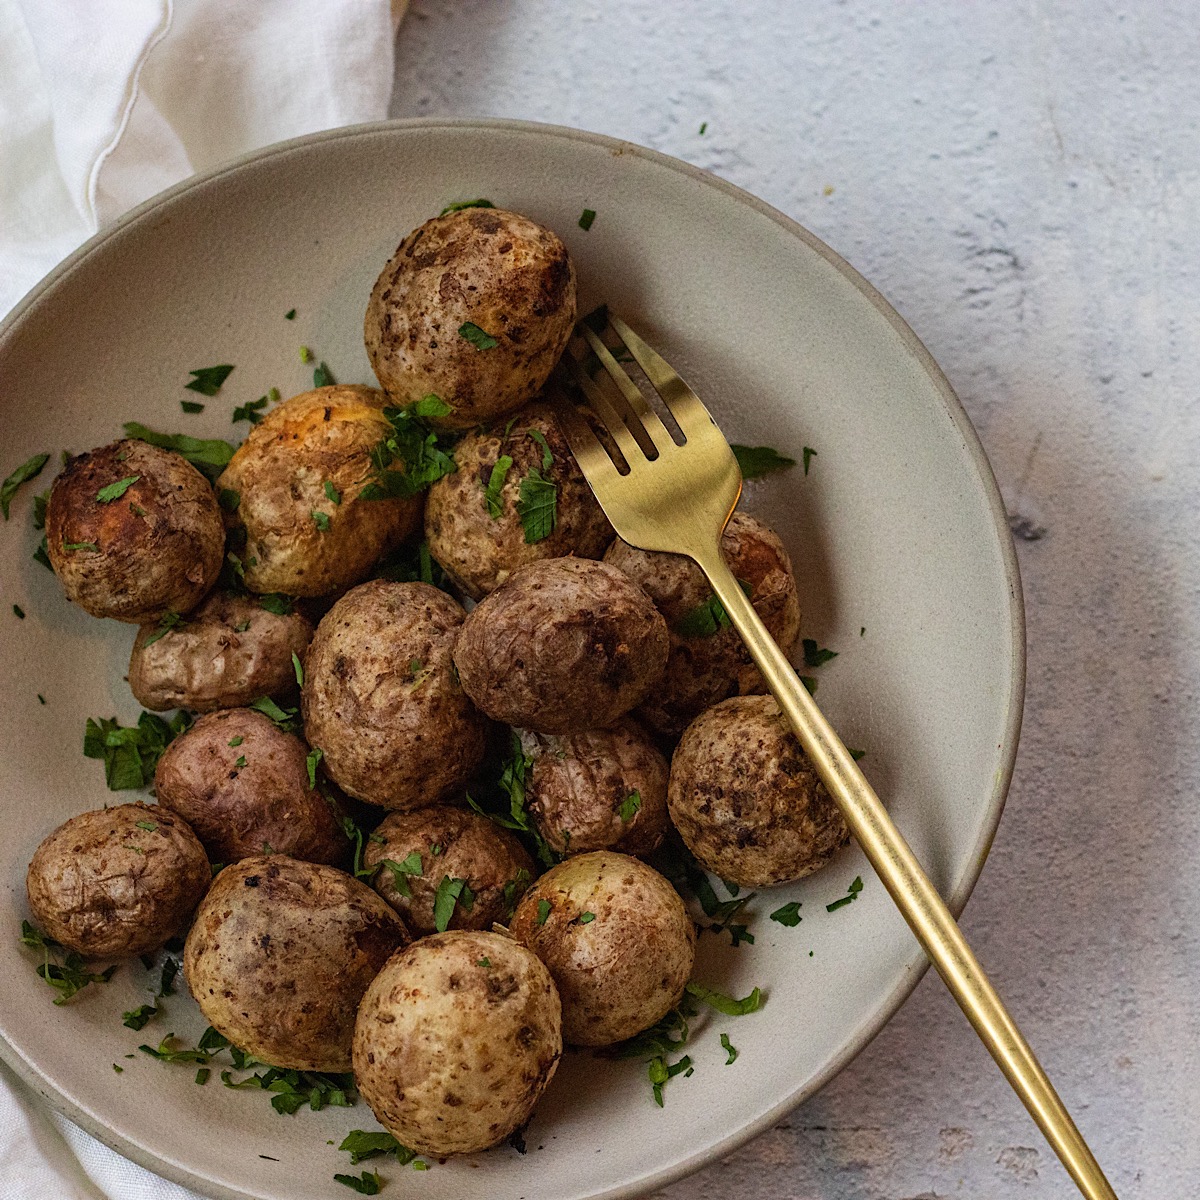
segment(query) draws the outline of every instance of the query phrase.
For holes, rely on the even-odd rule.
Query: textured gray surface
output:
[[[963,924],[1124,1199],[1195,1196],[1200,1185],[1200,1057],[1197,710],[1200,410],[1196,406],[1200,281],[1197,31],[1187,0],[1123,6],[1100,0],[995,4],[654,0],[586,6],[561,0],[416,0],[399,36],[393,116],[490,115],[550,121],[614,134],[683,157],[760,195],[816,232],[882,289],[928,345],[958,390],[987,447],[1017,528],[1029,623],[1029,683],[1023,744],[1004,822]],[[660,1193],[660,1200],[736,1196],[741,1200],[917,1200],[1069,1196],[1071,1185],[936,979],[930,975],[874,1044],[814,1100],[730,1159]]]

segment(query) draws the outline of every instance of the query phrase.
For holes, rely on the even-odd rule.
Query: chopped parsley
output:
[[[707,127],[708,122],[702,122],[699,128],[699,135],[702,136],[706,133]]]
[[[471,208],[492,208],[496,207],[491,200],[482,198],[450,203],[441,210],[440,216],[444,216],[450,213]]]
[[[454,458],[439,446],[437,432],[428,422],[452,413],[453,407],[432,393],[402,409],[386,408],[383,413],[392,426],[392,433],[376,445],[370,454],[374,475],[359,494],[363,500],[376,500],[411,497],[428,488],[432,483],[455,470]],[[393,464],[399,461],[403,470],[395,470]]]
[[[867,750],[847,748],[847,751],[853,760],[857,762],[866,756]]]
[[[735,923],[735,919],[756,896],[753,892],[725,901],[719,899],[706,873],[684,847],[673,847],[659,851],[658,865],[661,871],[684,896],[691,894],[698,902],[704,914],[713,923],[701,927],[712,933],[728,932],[735,947],[742,942],[753,943],[754,937],[744,924]],[[727,888],[733,894],[740,890],[727,884]]]
[[[92,983],[107,983],[118,969],[116,963],[98,974],[86,970],[82,956],[74,951],[68,951],[61,959],[58,953],[64,949],[60,944],[27,921],[22,921],[20,941],[26,945],[43,951],[43,962],[37,967],[37,975],[59,993],[53,1000],[56,1005],[64,1004],[85,987]]]
[[[827,912],[832,912],[848,905],[856,899],[863,889],[863,882],[861,876],[857,876],[850,884],[846,895],[831,903],[826,905]]]
[[[619,807],[618,813],[622,822],[627,823],[632,820],[642,806],[642,801],[639,790],[635,790],[628,795]]]
[[[246,421],[253,425],[258,424],[262,419],[262,410],[268,405],[268,398],[265,394],[256,400],[234,408],[231,419],[233,423]]]
[[[340,505],[341,501],[341,495],[331,480],[325,480],[323,486],[324,493],[329,500],[336,505]]]
[[[156,432],[136,422],[128,422],[123,426],[126,437],[144,441],[149,444],[176,452],[199,469],[213,482],[233,457],[234,447],[229,443],[218,439],[204,440],[180,434],[173,435]]]
[[[361,1195],[375,1195],[379,1193],[381,1186],[381,1180],[378,1172],[369,1172],[364,1170],[360,1177],[342,1173],[335,1173],[333,1179]]]
[[[837,652],[824,648],[820,648],[815,640],[810,638],[804,638],[802,642],[803,653],[805,666],[813,669],[817,669],[838,656]]]
[[[123,1025],[134,1030],[140,1030],[154,1017],[158,1015],[158,1008],[150,1004],[144,1004],[136,1009],[123,1014]]]
[[[595,210],[585,208],[580,217],[578,223],[579,227],[585,231],[590,230],[597,215]]]
[[[815,695],[818,685],[818,681],[815,677],[800,675],[799,679],[810,695]]]
[[[96,542],[73,542],[73,543],[63,543],[63,550],[72,552],[84,550],[97,551],[99,548]]]
[[[45,520],[49,497],[51,489],[47,489],[42,493],[35,495],[33,505],[33,525],[35,530],[44,530]],[[6,516],[7,520],[7,509],[5,509]]]
[[[174,1033],[168,1033],[155,1048],[145,1044],[138,1045],[138,1050],[160,1061],[171,1063],[185,1063],[206,1064],[210,1061],[211,1055],[208,1050],[201,1048],[175,1048],[171,1044],[175,1039]]]
[[[476,965],[482,968],[490,968],[491,964],[490,958],[486,957],[486,956],[476,961]]]
[[[674,624],[675,631],[682,637],[700,638],[713,636],[721,630],[730,626],[730,620],[721,602],[715,594],[710,594],[707,600],[684,613]]]
[[[794,465],[796,460],[781,454],[773,448],[765,446],[754,447],[730,443],[744,480],[755,479],[776,471],[782,470]]]
[[[205,405],[201,402],[186,400],[182,400],[180,403],[181,410],[186,414],[195,415],[204,411]]]
[[[166,955],[162,964],[159,990],[156,996],[160,998],[175,994],[174,981],[180,967],[180,962]]]
[[[471,322],[466,322],[459,326],[458,332],[461,337],[472,344],[479,351],[487,350],[495,347],[499,344],[497,338],[489,334],[475,323]]]
[[[552,908],[551,902],[545,899],[538,900],[536,922],[540,926],[545,924],[548,918]]]
[[[321,361],[314,371],[313,382],[314,388],[324,387],[334,385],[336,382],[330,370],[324,361]]]
[[[303,687],[305,679],[304,670],[302,663],[297,654],[293,651],[291,658],[297,685]]]
[[[686,986],[686,990],[689,995],[726,1015],[745,1015],[759,1010],[763,1003],[761,991],[757,986],[745,997],[739,1000],[701,984],[691,981]]]
[[[218,492],[218,503],[223,510],[231,513],[236,511],[240,505],[241,496],[238,490],[227,488],[221,488]]]
[[[138,828],[150,832],[156,831],[158,827],[157,823],[152,821],[139,821],[134,824]]]
[[[595,920],[595,914],[589,911],[584,911],[578,919],[578,924],[588,924]]]
[[[125,477],[98,490],[96,497],[97,502],[107,504],[119,498],[127,492],[130,487],[140,479],[140,475]]]
[[[557,524],[557,485],[543,476],[536,467],[532,467],[520,484],[516,508],[523,526],[526,544],[535,544],[550,536]]]
[[[721,1047],[727,1051],[727,1057],[725,1065],[732,1065],[738,1057],[738,1050],[732,1045],[727,1033],[722,1033],[720,1036]]]
[[[461,905],[464,911],[470,911],[474,902],[474,894],[465,879],[448,877],[444,875],[436,890],[434,902],[434,919],[437,932],[445,932],[453,915],[456,905]]]
[[[301,345],[299,349],[299,354],[301,362],[307,364],[313,361],[314,357],[310,348],[305,345]]]
[[[239,756],[234,765],[235,769],[239,769],[244,768],[247,764],[247,760],[244,755]]]
[[[319,532],[329,532],[331,523],[329,515],[318,510],[312,510],[310,515]]]
[[[12,604],[12,610],[16,617],[22,620],[26,618],[26,614],[22,608],[16,604]]]
[[[188,389],[210,397],[216,395],[229,375],[234,369],[233,365],[226,364],[188,371],[193,378],[183,386]]]
[[[501,499],[501,493],[508,474],[513,465],[513,458],[508,455],[503,455],[498,458],[491,471],[485,491],[485,504],[490,516],[494,519],[499,519],[503,511]]]
[[[143,644],[143,648],[152,645],[170,632],[187,624],[186,619],[179,613],[172,611],[167,611],[159,621],[154,633],[149,636]]]
[[[785,904],[774,911],[769,915],[770,919],[786,927],[794,927],[800,923],[802,918],[798,912],[803,903],[799,901],[793,901]]]
[[[440,565],[433,560],[427,540],[423,540],[415,545],[409,544],[398,548],[378,563],[374,577],[399,582],[424,582],[453,595],[448,577]]]
[[[288,732],[297,732],[299,728],[299,723],[296,718],[298,710],[294,708],[283,709],[273,699],[267,696],[263,696],[253,701],[248,707],[261,712],[266,715],[282,729]]]
[[[306,757],[306,766],[310,789],[315,791],[317,784],[317,768],[323,757],[323,751],[319,748],[312,748]]]
[[[341,820],[341,827],[345,835],[352,843],[354,847],[352,869],[355,878],[370,880],[377,873],[378,867],[364,867],[362,861],[364,841],[364,835],[362,830],[349,815],[342,815]]]
[[[281,593],[269,593],[259,596],[258,601],[259,607],[275,615],[284,616],[290,615],[293,611],[294,597]]]
[[[423,877],[422,859],[419,851],[413,851],[401,862],[391,859],[383,859],[379,865],[391,872],[393,879],[393,885],[396,891],[405,898],[411,899],[412,895],[408,880],[408,876]]]
[[[206,1084],[211,1074],[211,1069],[207,1067],[201,1067],[197,1069],[194,1080],[197,1085],[202,1085]]]
[[[285,319],[290,321],[295,319],[297,310],[295,308],[291,308],[285,315]]]
[[[804,475],[808,476],[810,464],[812,459],[818,456],[818,452],[810,447],[804,446],[802,452]]]
[[[146,787],[152,782],[159,758],[170,742],[191,725],[191,717],[181,710],[169,722],[156,714],[143,711],[136,726],[124,727],[114,718],[96,720],[89,718],[86,723],[83,750],[86,757],[103,760],[106,783],[110,790],[118,791]]]
[[[244,743],[244,736],[238,735],[228,741],[227,745],[230,747],[237,747]]]
[[[539,430],[530,428],[526,431],[527,435],[533,440],[541,446],[542,450],[542,469],[547,471],[551,467],[554,461],[554,456],[549,446],[545,435]]]
[[[687,1078],[693,1071],[692,1061],[687,1054],[672,1064],[669,1058],[686,1044],[689,1034],[688,1018],[695,1015],[696,1009],[691,997],[685,993],[679,1005],[653,1026],[622,1045],[616,1051],[618,1058],[647,1058],[647,1072],[652,1088],[654,1102],[660,1107],[664,1105],[663,1088],[670,1079],[682,1074]]]

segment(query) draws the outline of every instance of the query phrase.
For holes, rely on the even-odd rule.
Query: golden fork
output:
[[[673,417],[686,442],[678,446],[658,414],[597,333],[582,322],[579,328],[616,390],[602,388],[569,353],[564,357],[567,369],[624,458],[628,473],[622,474],[590,426],[570,402],[558,406],[568,443],[616,533],[636,548],[687,555],[701,568],[863,851],[967,1017],[1084,1196],[1092,1200],[1117,1200],[1114,1192],[1034,1054],[994,990],[952,916],[860,769],[815,703],[720,555],[720,536],[739,498],[743,481],[732,449],[700,400],[672,368],[623,321],[609,313],[609,323]]]

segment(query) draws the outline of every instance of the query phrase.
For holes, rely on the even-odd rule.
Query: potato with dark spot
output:
[[[668,798],[670,815],[684,842],[700,864],[723,880],[746,887],[768,886],[797,880],[825,866],[850,837],[845,821],[771,696],[732,697],[701,714],[687,729],[672,758]]]
[[[485,598],[466,619],[453,656],[466,694],[486,715],[510,725],[546,733],[563,733],[608,726],[645,699],[659,681],[667,659],[669,640],[665,621],[646,594],[621,571],[606,564],[585,559],[562,558],[533,563],[514,572],[504,584]]]
[[[514,570],[533,561],[569,555],[598,560],[612,541],[614,532],[577,465],[550,406],[538,401],[522,409],[512,420],[467,434],[454,448],[458,470],[433,483],[426,500],[425,529],[431,553],[463,593],[477,600],[504,582]],[[522,486],[530,487],[543,480],[555,486],[554,528],[543,537],[539,528],[522,520]]]
[[[663,678],[637,715],[659,733],[676,736],[704,709],[731,695],[764,691],[764,684],[736,630],[731,627],[699,568],[686,556],[636,549],[618,538],[605,555],[605,561],[623,570],[649,594],[670,628],[670,655]],[[794,652],[800,625],[799,599],[791,562],[778,536],[759,520],[742,512],[733,513],[721,541],[722,555],[736,577],[748,588],[751,600],[773,637],[789,656]]]
[[[418,937],[436,932],[435,902],[442,880],[462,880],[466,884],[444,929],[490,930],[494,922],[504,923],[535,874],[532,860],[515,836],[476,812],[440,804],[408,813],[392,813],[373,831],[365,846],[363,861],[367,868],[379,867],[371,882],[376,891],[403,917],[407,926]]]
[[[134,696],[144,707],[158,712],[180,707],[198,713],[243,706],[264,695],[283,700],[297,690],[293,654],[303,660],[315,627],[298,610],[281,613],[265,609],[257,596],[215,590],[184,621],[166,629],[159,624],[142,625],[134,642],[127,679]]]
[[[362,494],[376,472],[370,453],[394,431],[383,411],[387,403],[381,392],[364,386],[330,385],[297,395],[270,410],[238,449],[217,482],[218,489],[236,493],[236,507],[227,515],[231,548],[241,563],[246,587],[253,592],[315,597],[338,593],[365,579],[379,558],[418,530],[421,523],[422,498],[364,499]],[[388,469],[403,470],[398,463]]]
[[[512,412],[534,397],[542,387],[569,340],[576,313],[575,270],[557,234],[522,215],[496,208],[468,208],[428,220],[404,239],[376,281],[366,311],[364,332],[367,354],[379,382],[394,404],[403,407],[433,393],[452,406],[452,412],[438,422],[448,428],[466,428]]]
[[[276,853],[310,861],[337,864],[347,859],[349,844],[333,806],[309,780],[308,747],[297,737],[280,729],[267,715],[245,707],[209,713],[173,741],[160,758],[154,776],[158,802],[187,821],[214,862],[228,864],[249,856]]]
[[[322,750],[328,776],[350,796],[391,809],[405,811],[435,803],[462,791],[482,759],[486,746],[488,723],[467,698],[451,661],[465,613],[453,598],[428,584],[376,580],[357,586],[340,599],[322,619],[309,649],[301,705],[308,744]]]
[[[401,918],[365,884],[330,866],[272,855],[244,859],[218,873],[185,941],[183,968],[188,987],[208,1022],[236,1046],[272,1066],[298,1070],[344,1072],[351,1070],[351,1048],[356,1008],[368,986],[390,955],[409,940]]]
[[[669,825],[666,798],[669,764],[644,729],[628,717],[609,728],[559,735],[518,731],[523,752],[532,761],[525,780],[527,807],[544,839],[559,853],[573,854],[607,848],[638,856],[649,854],[661,843]]]
[[[55,480],[48,501],[45,520],[48,557],[66,595],[92,615],[137,624],[154,623],[172,613],[184,614],[193,609],[216,582],[224,558],[224,527],[214,491],[203,475],[180,455],[137,440],[123,440],[74,457]]]
[[[486,932],[452,931],[421,939],[389,960],[368,988],[360,1006],[354,1031],[353,1062],[357,1087],[381,1124],[404,1146],[433,1157],[473,1153],[495,1146],[525,1124],[556,1070],[562,1052],[561,1005],[551,976],[536,956],[506,937]]]
[[[183,820],[162,808],[138,803],[85,812],[60,825],[37,847],[27,872],[27,896],[36,924],[65,947],[89,958],[125,958],[153,952],[182,931],[210,885],[211,871],[201,843]]]
[[[679,1002],[694,965],[696,929],[678,893],[664,877],[640,860],[605,850],[572,857],[542,875],[522,899],[509,926],[511,935],[538,955],[550,971],[562,1000],[564,1041],[575,1045],[603,1046],[622,1041],[655,1024]]]

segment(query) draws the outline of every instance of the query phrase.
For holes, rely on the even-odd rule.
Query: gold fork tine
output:
[[[598,496],[621,477],[616,466],[601,442],[577,409],[570,397],[560,392],[556,398],[555,412],[579,467]]]
[[[606,372],[615,384],[623,399],[628,404],[633,421],[631,428],[636,433],[638,423],[651,440],[658,454],[674,448],[675,444],[670,434],[639,388],[616,360],[609,349],[595,332],[586,325],[579,326]],[[647,454],[651,459],[656,455]]]
[[[648,444],[642,445],[631,432],[625,421],[602,390],[569,352],[564,357],[564,362],[573,380],[582,390],[592,409],[610,434],[629,463],[647,456],[647,450],[654,451],[654,445],[645,434]]]

